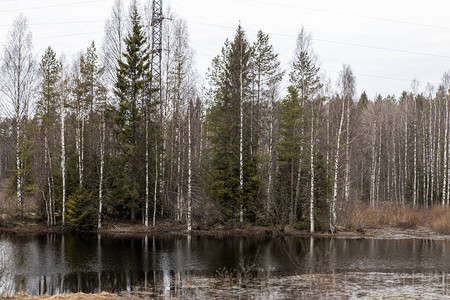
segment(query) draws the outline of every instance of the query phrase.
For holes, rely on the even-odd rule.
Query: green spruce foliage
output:
[[[88,230],[92,230],[95,226],[96,207],[91,204],[95,202],[95,197],[93,192],[89,192],[87,189],[81,188],[76,190],[76,192],[69,196],[66,203],[66,212],[67,224],[68,228],[74,231]]]
[[[118,107],[115,112],[116,132],[120,154],[115,163],[115,182],[112,184],[118,189],[112,192],[116,195],[121,208],[125,210],[124,213],[129,213],[133,222],[139,207],[140,199],[143,199],[145,188],[145,168],[142,167],[144,162],[145,152],[145,136],[144,127],[145,101],[144,88],[148,77],[149,59],[147,42],[137,7],[135,4],[131,10],[130,16],[132,28],[125,40],[126,50],[123,55],[123,59],[119,61],[119,67],[117,71],[117,80],[114,91],[118,101]]]
[[[244,207],[246,218],[254,219],[259,205],[257,194],[259,182],[256,176],[256,157],[251,154],[251,149],[249,108],[250,104],[251,71],[250,67],[252,52],[241,27],[239,26],[233,42],[226,41],[221,54],[214,59],[212,69],[209,73],[211,89],[209,93],[211,105],[207,115],[207,127],[210,146],[209,189],[211,197],[220,203],[224,217],[236,221],[238,217],[240,204]],[[240,187],[240,106],[242,100],[244,124],[243,129],[243,188],[241,192]]]

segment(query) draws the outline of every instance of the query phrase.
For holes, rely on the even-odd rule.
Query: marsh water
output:
[[[222,298],[232,296],[240,298],[269,299],[298,298],[373,298],[397,295],[406,295],[419,298],[450,298],[450,241],[431,239],[383,239],[272,237],[192,236],[150,236],[93,235],[79,236],[55,234],[1,234],[0,239],[0,295],[8,295],[23,292],[34,295],[80,292],[90,293],[103,291],[118,292],[128,292],[150,297],[201,298]]]

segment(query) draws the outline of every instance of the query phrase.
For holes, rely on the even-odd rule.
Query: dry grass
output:
[[[0,179],[0,217],[3,217],[5,220],[5,216],[10,217],[15,217],[18,213],[17,200],[15,192],[11,188],[11,183],[9,179]],[[24,202],[24,214],[28,216],[33,215],[33,217],[38,209],[38,199],[36,196],[28,195],[24,195],[23,204]]]
[[[450,234],[450,207],[444,207],[439,206],[430,210],[434,213],[430,217],[428,221],[430,229],[438,233],[445,234]]]
[[[376,207],[370,207],[362,205],[355,207],[348,215],[342,226],[349,228],[363,229],[378,228],[389,228],[414,229],[420,227],[424,227],[442,234],[450,234],[450,207],[443,207],[439,205],[429,209],[413,209],[409,207],[394,206],[387,204],[381,204]]]

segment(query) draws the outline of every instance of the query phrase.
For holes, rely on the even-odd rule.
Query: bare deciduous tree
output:
[[[8,40],[3,49],[3,56],[1,68],[2,73],[0,85],[0,89],[3,95],[2,107],[6,113],[10,116],[14,124],[16,149],[15,150],[16,162],[15,166],[17,203],[21,214],[23,213],[23,204],[24,178],[25,162],[23,158],[25,148],[24,123],[28,121],[29,116],[32,109],[34,93],[36,85],[36,73],[37,65],[33,54],[32,35],[29,29],[27,21],[23,15],[19,15],[15,20],[9,34]]]

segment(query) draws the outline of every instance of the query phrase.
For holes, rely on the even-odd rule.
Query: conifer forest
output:
[[[331,82],[319,66],[320,54],[315,51],[311,33],[300,26],[289,69],[283,69],[269,34],[260,31],[255,35],[236,23],[235,34],[224,41],[221,50],[211,62],[208,74],[197,74],[195,63],[195,52],[189,40],[189,30],[185,21],[172,12],[164,13],[171,21],[162,23],[162,47],[155,50],[151,14],[145,5],[133,1],[129,7],[117,0],[105,25],[104,40],[80,46],[80,53],[74,60],[55,52],[50,45],[40,57],[34,52],[32,36],[25,14],[18,16],[10,28],[7,42],[2,47],[0,69],[0,213],[14,219],[36,219],[50,227],[63,226],[76,230],[95,230],[111,224],[128,222],[154,228],[161,222],[176,224],[188,231],[220,225],[243,228],[248,225],[298,228],[303,230],[335,232],[345,225],[347,215],[361,207],[407,207],[419,211],[450,203],[450,73],[443,74],[441,84],[419,91],[415,82],[398,96],[382,95],[369,99],[366,93],[357,94],[356,78],[351,65],[342,65],[337,82]],[[159,58],[159,68],[153,63],[156,53]]]

